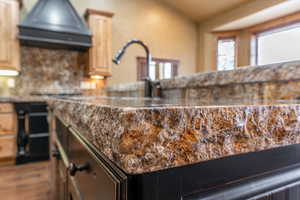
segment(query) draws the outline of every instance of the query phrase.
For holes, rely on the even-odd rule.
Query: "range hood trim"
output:
[[[44,28],[38,27],[34,27],[23,25],[19,25],[17,26],[21,29],[27,29],[39,31],[44,31],[56,33],[70,33],[76,35],[86,36],[90,36],[91,38],[92,34],[88,33],[90,34],[84,34],[76,32],[69,31],[69,32],[64,31],[60,30],[56,30],[52,29],[52,30]]]
[[[72,5],[69,0],[39,0],[32,10],[29,13],[19,26],[19,37],[18,37],[23,45],[34,46],[45,48],[57,48],[62,49],[62,48],[78,50],[85,50],[91,47],[91,40],[92,35],[85,24],[82,18],[81,19]],[[59,23],[53,23],[53,16],[58,16]],[[47,10],[52,10],[52,14],[50,11]]]
[[[19,39],[24,40],[26,40],[34,42],[40,42],[51,43],[62,44],[66,44],[66,42],[64,41],[52,39],[47,39],[34,37],[26,36],[20,36]],[[67,43],[71,45],[73,44],[74,45],[81,45],[88,48],[89,47],[91,47],[91,45],[79,42],[78,42],[71,41]]]

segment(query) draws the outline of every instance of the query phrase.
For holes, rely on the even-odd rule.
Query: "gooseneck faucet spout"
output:
[[[123,56],[125,53],[128,47],[132,45],[133,44],[137,44],[143,47],[146,53],[147,65],[147,70],[151,69],[150,68],[151,60],[151,56],[150,51],[148,47],[145,43],[140,40],[130,40],[130,41],[126,43],[122,49],[118,51],[116,55],[113,59],[112,61],[116,64],[119,65]],[[152,82],[148,74],[147,78],[146,76],[145,79],[145,97],[152,97]]]

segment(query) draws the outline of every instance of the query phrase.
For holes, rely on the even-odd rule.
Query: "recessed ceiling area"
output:
[[[159,0],[165,2],[183,13],[193,19],[199,22],[200,22],[206,19],[215,15],[234,8],[252,0],[221,0],[217,1],[213,0]]]
[[[245,28],[258,24],[274,19],[287,15],[294,13],[300,10],[300,1],[296,0],[289,0],[291,1],[284,2],[272,7],[263,10],[256,13],[240,19],[221,26],[213,30],[216,31],[223,31],[236,30]]]

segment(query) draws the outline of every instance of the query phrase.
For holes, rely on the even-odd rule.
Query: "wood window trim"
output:
[[[253,55],[254,57],[254,61],[253,59],[252,63],[249,64],[254,65],[258,65],[258,39],[257,35],[253,35],[251,39],[251,51],[253,52],[250,52],[251,56],[250,54],[250,59]]]
[[[239,29],[238,31],[228,31],[216,32],[212,32],[212,33],[216,38],[217,40],[224,39],[233,38],[237,38],[240,33]]]
[[[259,34],[281,28],[292,25],[298,23],[300,23],[300,11],[297,11],[297,12],[281,17],[256,25],[255,25],[245,29],[250,32],[254,35],[258,35]]]
[[[254,49],[250,48],[249,51],[249,65],[257,65],[258,57],[258,53],[257,36],[265,32],[270,32],[277,29],[282,28],[293,25],[294,24],[300,23],[300,11],[298,11],[291,14],[285,16],[270,20],[269,21],[252,26],[245,28],[233,31],[213,31],[211,32],[213,35],[215,43],[213,51],[214,51],[214,53],[212,57],[211,57],[213,66],[215,66],[214,70],[217,71],[218,41],[218,40],[232,37],[236,37],[236,54],[235,65],[237,68],[239,61],[239,54],[240,48],[243,48],[240,43],[240,35],[243,31],[249,33],[250,37],[249,39],[250,43],[250,47],[254,47]]]
[[[144,67],[146,64],[146,57],[143,57],[139,56],[135,59],[137,59],[137,79],[138,81],[142,81],[143,79],[149,75],[149,69],[148,69]],[[178,60],[172,59],[156,58],[152,58],[152,61],[159,62],[167,62],[172,63],[172,77],[177,76],[178,74],[178,70],[180,63],[180,61]]]
[[[215,69],[215,71],[218,71],[218,44],[219,40],[229,40],[231,39],[235,41],[235,54],[234,65],[235,69],[237,67],[238,59],[239,40],[238,37],[241,31],[228,31],[226,32],[213,32],[214,38],[215,36],[215,40],[214,51],[215,51],[213,61]]]
[[[180,61],[175,59],[170,59],[158,58],[154,57],[150,59],[154,60],[152,61],[163,62],[168,62],[173,63],[180,64]],[[138,55],[137,59],[147,59],[145,57],[139,56]]]

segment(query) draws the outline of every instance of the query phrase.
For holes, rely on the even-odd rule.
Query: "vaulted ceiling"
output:
[[[244,3],[251,1],[252,0],[160,0],[170,5],[196,21],[200,22],[206,19],[215,15],[234,8]]]

